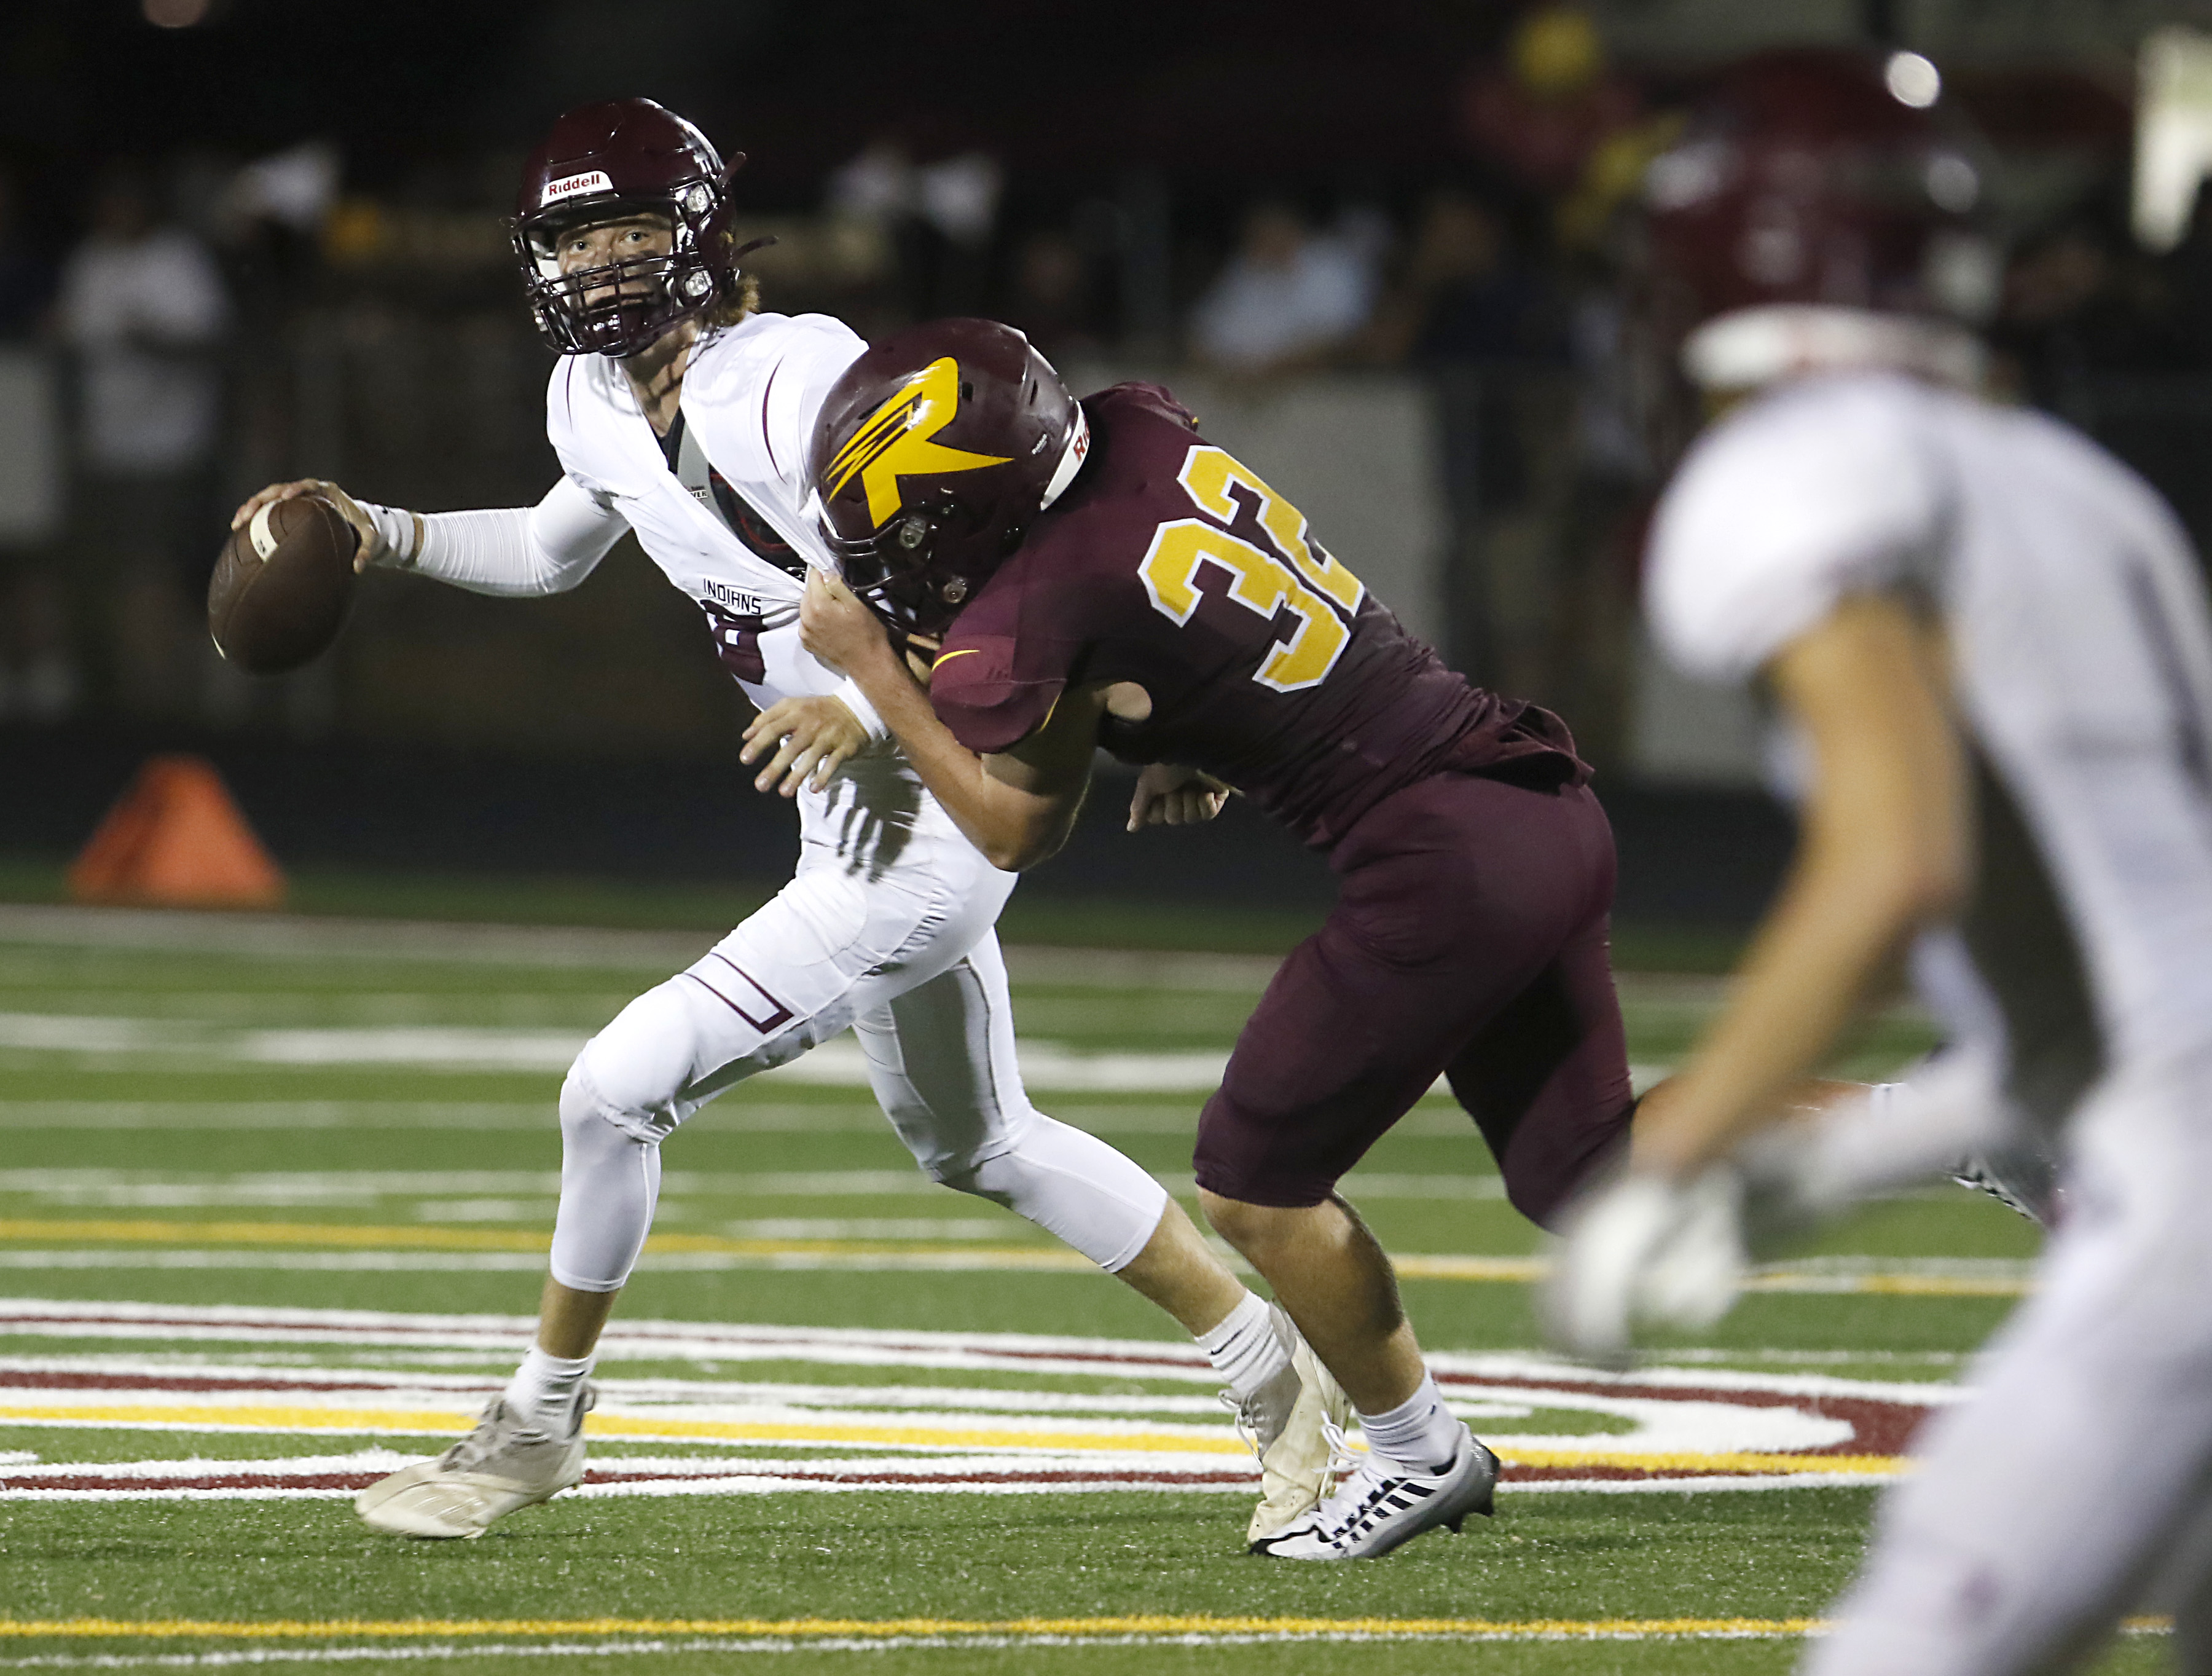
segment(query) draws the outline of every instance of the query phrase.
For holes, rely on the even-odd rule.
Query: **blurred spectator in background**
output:
[[[59,498],[60,461],[46,357],[39,341],[47,320],[57,278],[47,241],[34,235],[13,175],[0,170],[0,719],[46,722],[61,719],[74,709],[82,689],[70,643],[65,598],[50,550]]]
[[[88,594],[100,600],[111,622],[108,673],[118,705],[137,717],[173,716],[185,708],[205,637],[196,624],[221,523],[212,516],[211,471],[220,424],[221,381],[216,353],[230,314],[216,263],[198,239],[161,216],[153,180],[137,168],[118,168],[101,178],[92,207],[92,231],[64,265],[59,304],[62,334],[76,357],[77,413],[76,552]]]
[[[1263,377],[1322,365],[1346,350],[1370,320],[1377,288],[1375,239],[1364,220],[1328,235],[1315,231],[1295,205],[1280,199],[1261,200],[1247,212],[1237,251],[1195,305],[1191,321],[1191,350],[1203,363],[1240,377]]]
[[[877,223],[888,234],[897,256],[902,315],[907,320],[982,312],[990,248],[1004,184],[1004,168],[996,158],[981,150],[963,150],[925,165],[915,162],[905,137],[887,132],[831,174],[826,206],[833,216]]]
[[[1449,661],[1484,685],[1553,703],[1558,698],[1553,650],[1563,621],[1560,594],[1568,570],[1560,552],[1574,471],[1575,391],[1569,369],[1565,307],[1550,271],[1525,254],[1498,209],[1463,189],[1437,192],[1425,204],[1402,277],[1381,312],[1371,339],[1382,359],[1404,362],[1430,375],[1437,396],[1441,460],[1452,533],[1445,573]]]
[[[2212,370],[2212,182],[2201,182],[2182,238],[2166,259],[2166,284],[2175,348],[2193,370]]]
[[[57,274],[49,253],[50,241],[36,237],[27,222],[15,176],[0,168],[0,344],[22,344],[35,338],[44,322],[54,293]]]
[[[1990,338],[2008,358],[2030,400],[2083,423],[2094,423],[2089,381],[2094,373],[2170,367],[2176,358],[2160,318],[2164,312],[2156,279],[2124,235],[2108,230],[2094,214],[2076,216],[2029,242],[2015,255],[2007,276],[2002,313]]]
[[[1580,187],[1595,155],[1607,139],[1637,121],[1641,101],[1633,84],[1611,69],[1598,27],[1586,10],[1572,4],[1540,4],[1527,11],[1511,29],[1503,61],[1486,61],[1475,67],[1462,82],[1458,113],[1461,135],[1486,165],[1519,190],[1546,201],[1559,199]]]
[[[1082,245],[1066,232],[1047,230],[1032,233],[1019,244],[1014,256],[1003,319],[1024,332],[1048,358],[1064,370],[1070,361],[1097,357],[1103,347],[1096,330],[1095,308],[1089,259]]]

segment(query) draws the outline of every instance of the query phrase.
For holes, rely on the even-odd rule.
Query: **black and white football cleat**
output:
[[[1324,1561],[1379,1557],[1428,1530],[1443,1527],[1457,1533],[1469,1513],[1491,1516],[1499,1464],[1496,1456],[1462,1426],[1462,1447],[1451,1465],[1438,1475],[1407,1474],[1370,1454],[1313,1513],[1289,1528],[1251,1543],[1251,1552],[1273,1557]]]
[[[2063,1210],[2064,1198],[2055,1161],[2041,1149],[2022,1147],[1989,1150],[1961,1160],[1950,1173],[1950,1178],[1957,1185],[1984,1193],[2047,1230],[2056,1228]]]

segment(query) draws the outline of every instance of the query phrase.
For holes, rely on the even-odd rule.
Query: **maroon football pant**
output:
[[[1330,856],[1341,881],[1339,902],[1321,929],[1287,957],[1242,1033],[1221,1086],[1201,1116],[1195,1158],[1198,1184],[1213,1194],[1265,1206],[1300,1207],[1321,1204],[1373,1143],[1443,1075],[1495,1155],[1511,1204],[1544,1224],[1595,1161],[1625,1137],[1633,1102],[1607,943],[1616,862],[1609,824],[1589,789],[1534,789],[1486,777],[1446,773],[1392,795],[1354,824]]]

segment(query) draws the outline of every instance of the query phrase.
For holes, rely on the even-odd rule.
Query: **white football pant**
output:
[[[2175,1608],[2186,1657],[2203,1655],[2212,1614],[2212,1063],[2118,1075],[2077,1115],[2062,1182],[2069,1198],[2041,1266],[2039,1289],[1994,1339],[1977,1365],[1974,1395],[1927,1427],[1911,1476],[1886,1498],[1865,1570],[1839,1607],[1839,1628],[1806,1657],[1808,1676],[2018,1676],[2069,1668],[2138,1602]]]
[[[660,1141],[706,1103],[750,1076],[786,1063],[850,1027],[865,1051],[875,1096],[921,1169],[935,1181],[1006,1205],[1113,1272],[1127,1265],[1147,1242],[1166,1206],[1165,1191],[1145,1171],[1100,1140],[1036,1112],[1018,1078],[1007,978],[993,926],[1016,881],[992,868],[913,780],[881,759],[854,763],[822,794],[801,791],[802,855],[792,882],[690,969],[632,1001],[579,1055],[562,1090],[562,1186],[550,1265],[554,1279],[574,1290],[610,1291],[623,1285],[646,1240],[659,1189]]]

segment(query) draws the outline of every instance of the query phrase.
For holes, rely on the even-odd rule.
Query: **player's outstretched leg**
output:
[[[994,938],[988,935],[948,971],[857,1016],[854,1025],[878,1100],[922,1169],[938,1182],[1003,1205],[1062,1240],[1173,1316],[1205,1350],[1226,1384],[1223,1395],[1261,1463],[1263,1492],[1250,1522],[1248,1541],[1278,1531],[1309,1512],[1331,1485],[1329,1430],[1349,1422],[1345,1397],[1284,1312],[1251,1293],[1216,1257],[1190,1220],[1150,1174],[1103,1141],[1036,1111],[1018,1077],[1004,965]]]
[[[562,1193],[536,1339],[506,1390],[488,1406],[471,1433],[434,1460],[411,1465],[370,1486],[356,1499],[356,1512],[374,1530],[419,1538],[470,1539],[520,1508],[544,1502],[581,1480],[585,1454],[581,1423],[596,1399],[588,1379],[599,1337],[649,1230],[659,1183],[659,1146],[610,1120],[608,1105],[592,1078],[592,1049],[587,1048],[564,1083],[561,1108],[563,1138]]]
[[[1468,1513],[1491,1514],[1498,1465],[1496,1456],[1447,1411],[1400,1305],[1394,1272],[1386,1256],[1350,1207],[1339,1198],[1307,1209],[1259,1206],[1203,1193],[1208,1220],[1265,1275],[1324,1363],[1340,1371],[1369,1448],[1336,1490],[1303,1517],[1252,1542],[1253,1551],[1274,1557],[1325,1561],[1376,1557],[1439,1526],[1457,1532]]]

